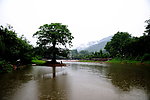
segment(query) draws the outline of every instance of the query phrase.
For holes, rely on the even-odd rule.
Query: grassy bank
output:
[[[140,62],[142,61],[129,60],[116,59],[113,59],[105,62],[114,63],[123,63],[127,64],[125,63],[133,64],[131,63],[136,64],[136,63],[143,64],[150,64],[150,61],[146,61]]]
[[[35,59],[37,60],[32,60],[32,63],[37,64],[45,64],[46,62],[47,61],[39,60]]]
[[[150,61],[142,61],[144,62],[133,60],[129,60],[115,59],[111,59],[113,60],[105,61],[104,62],[112,63],[116,63],[129,64],[150,64]],[[98,61],[88,60],[79,60],[79,62],[100,62],[102,61]]]

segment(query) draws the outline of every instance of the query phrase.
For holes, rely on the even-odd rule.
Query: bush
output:
[[[31,60],[35,60],[42,59],[42,57],[40,56],[36,56],[31,58],[33,59]]]
[[[0,61],[0,73],[7,72],[11,72],[13,70],[13,66],[5,61],[3,60],[4,61]]]
[[[150,59],[150,54],[147,54],[147,53],[143,55],[142,60],[143,61],[149,61]]]

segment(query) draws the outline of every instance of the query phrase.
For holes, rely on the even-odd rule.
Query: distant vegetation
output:
[[[134,60],[143,62],[146,61],[150,61],[150,19],[145,21],[147,24],[145,32],[144,31],[143,36],[139,37],[132,37],[129,33],[125,32],[117,32],[112,38],[110,42],[108,42],[106,46],[105,47],[105,48],[109,53],[111,56],[111,57],[116,58],[130,60]]]
[[[115,58],[115,59],[111,61],[117,62],[116,58],[122,60],[129,62],[132,61],[132,62],[136,61],[145,62],[150,62],[150,19],[145,21],[147,24],[145,31],[141,37],[135,37],[131,36],[128,32],[117,32],[112,38],[106,45],[104,50],[100,49],[99,51],[94,52],[90,52],[86,50],[79,51],[75,50],[70,50],[66,48],[67,44],[71,47],[73,37],[66,25],[62,25],[61,23],[57,23],[47,24],[40,26],[39,31],[38,31],[34,34],[38,39],[37,43],[37,47],[32,47],[24,36],[18,37],[17,34],[10,25],[6,26],[7,27],[0,26],[0,72],[9,72],[21,65],[33,63],[41,64],[39,63],[45,63],[45,61],[41,61],[41,59],[52,59],[52,63],[56,63],[56,59],[78,59],[93,60],[91,59],[97,60],[101,58],[104,58],[102,59],[100,60],[106,60],[105,58]],[[63,45],[65,48],[62,48]]]
[[[139,37],[132,37],[129,33],[125,32],[117,32],[113,37],[111,41],[107,43],[107,46],[106,44],[105,48],[114,59],[114,57],[118,58],[132,60],[136,60],[141,61],[150,60],[150,35],[146,34],[148,35],[144,34],[143,36]]]
[[[90,60],[94,58],[109,58],[110,56],[110,54],[105,52],[104,54],[102,50],[101,50],[98,52],[88,52],[87,50],[83,50],[78,52],[77,50],[71,50],[71,51],[70,55],[72,59],[89,59]]]
[[[111,58],[115,58],[115,60],[112,61],[116,62],[117,61],[116,59],[127,60],[125,61],[131,62],[129,61],[136,62],[143,62],[150,61],[150,19],[145,21],[147,24],[145,32],[144,31],[143,36],[139,37],[135,37],[131,36],[128,32],[117,32],[112,38],[109,42],[108,41],[105,47],[105,50],[101,50],[98,52],[90,52],[86,50],[83,50],[78,52],[77,50],[73,50],[71,51],[71,55],[72,59],[89,59],[89,60],[97,58],[107,58],[107,57]],[[119,60],[118,60],[119,62],[121,61]]]

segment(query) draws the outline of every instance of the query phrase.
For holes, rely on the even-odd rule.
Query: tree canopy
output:
[[[13,30],[12,26],[8,25],[7,27],[0,26],[0,59],[5,60],[9,62],[15,63],[19,58],[23,64],[24,63],[30,62],[30,57],[28,56],[31,56],[31,52],[33,47],[29,43],[22,35],[22,37],[18,37],[16,32]]]
[[[124,54],[125,46],[129,43],[131,39],[131,35],[129,33],[125,32],[118,32],[112,37],[111,41],[106,44],[105,48],[112,56],[116,56],[118,55],[116,54],[121,55],[123,56]]]
[[[50,48],[51,48],[52,52],[51,50],[53,56],[52,58],[52,62],[55,63],[56,61],[56,54],[59,54],[58,49],[60,48],[57,46],[61,46],[59,47],[63,46],[67,47],[67,45],[72,46],[72,39],[75,37],[73,37],[71,32],[70,31],[67,27],[66,25],[62,25],[61,23],[53,23],[49,24],[44,24],[44,25],[39,27],[39,31],[38,31],[32,36],[37,36],[38,39],[37,44],[40,47],[46,47],[46,46]]]
[[[117,32],[112,38],[110,42],[109,41],[105,47],[105,49],[109,52],[112,57],[117,57],[127,59],[142,60],[140,61],[145,60],[150,60],[150,36],[148,35],[144,35],[140,37],[131,37],[131,35],[125,32]]]

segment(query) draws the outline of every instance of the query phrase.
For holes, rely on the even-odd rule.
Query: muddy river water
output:
[[[11,73],[5,74],[1,74],[0,77],[0,100],[150,100],[150,66],[146,65],[126,64],[120,64],[98,63],[94,63],[72,62],[65,62],[67,65],[67,67],[62,67],[56,68],[56,76],[54,79],[52,76],[52,68],[47,66],[30,66],[22,70],[15,71]]]

